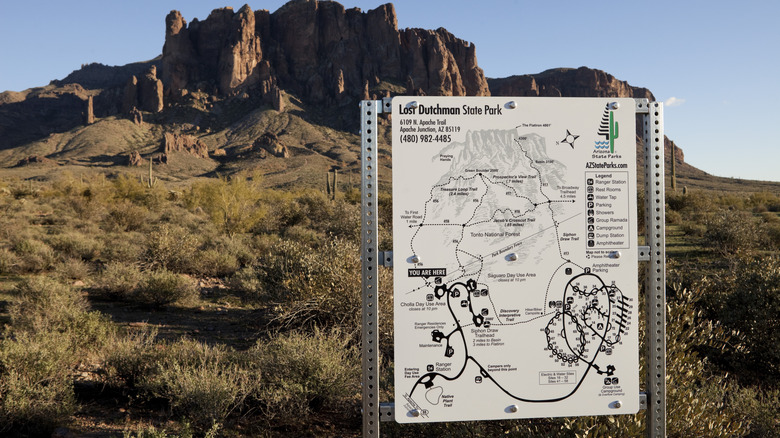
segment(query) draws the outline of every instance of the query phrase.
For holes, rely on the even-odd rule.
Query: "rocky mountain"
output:
[[[223,8],[214,10],[207,18],[188,21],[176,10],[165,16],[165,40],[161,57],[116,68],[92,63],[47,86],[24,91],[0,93],[0,166],[8,167],[31,163],[102,167],[123,166],[149,159],[161,164],[162,177],[177,178],[229,173],[249,168],[262,171],[271,185],[318,184],[312,175],[336,168],[346,173],[357,172],[359,149],[355,105],[359,100],[389,95],[413,95],[602,96],[654,98],[649,90],[630,85],[602,71],[588,68],[546,70],[541,73],[488,80],[478,65],[475,45],[457,38],[446,30],[398,29],[396,13],[392,3],[364,12],[357,8],[347,9],[334,1],[294,0],[275,11]],[[681,149],[676,148],[677,161],[686,169]],[[384,150],[381,162],[389,165],[389,150]]]

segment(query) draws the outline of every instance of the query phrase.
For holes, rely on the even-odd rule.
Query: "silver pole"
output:
[[[651,438],[666,437],[666,332],[665,311],[666,307],[665,286],[665,192],[663,104],[658,102],[650,102],[647,113],[643,117],[643,125],[645,149],[645,208],[646,240],[650,248],[650,261],[647,265],[646,295],[647,307],[647,340],[648,350],[647,370],[648,374],[647,383],[648,404],[647,413],[647,436]]]
[[[362,270],[362,356],[363,378],[362,382],[363,420],[363,437],[379,437],[380,413],[380,405],[378,399],[379,382],[378,331],[378,242],[377,208],[378,134],[378,113],[382,111],[382,101],[374,100],[365,100],[360,103],[361,117],[361,246]]]

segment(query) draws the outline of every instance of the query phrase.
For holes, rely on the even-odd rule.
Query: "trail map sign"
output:
[[[395,358],[395,418],[402,423],[637,413],[639,407],[637,236],[635,110],[634,99],[596,98],[398,97],[392,100]]]

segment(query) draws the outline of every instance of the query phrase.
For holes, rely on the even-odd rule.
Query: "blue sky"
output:
[[[659,101],[665,102],[665,133],[683,149],[688,163],[717,176],[780,181],[780,32],[780,2],[763,0],[723,1],[718,0],[590,1],[550,1],[490,0],[478,2],[459,0],[402,0],[394,2],[400,27],[445,28],[458,37],[476,44],[478,61],[488,78],[537,73],[550,68],[584,66],[603,70],[632,85],[649,88]],[[212,9],[227,6],[239,9],[244,3],[215,0],[137,0],[133,1],[95,0],[69,2],[48,0],[16,1],[5,0],[0,3],[0,90],[18,91],[62,78],[85,63],[98,62],[112,66],[151,59],[161,53],[164,40],[164,18],[171,9],[178,9],[189,23],[194,18],[205,19]],[[370,0],[343,0],[342,5],[368,10],[386,2]],[[285,1],[249,1],[250,8],[276,11]]]

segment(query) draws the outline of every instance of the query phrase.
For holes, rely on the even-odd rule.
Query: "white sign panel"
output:
[[[639,406],[639,378],[637,320],[637,240],[635,108],[634,99],[592,98],[398,97],[392,100],[393,209],[394,231],[395,392],[396,420],[403,423],[637,413]]]

